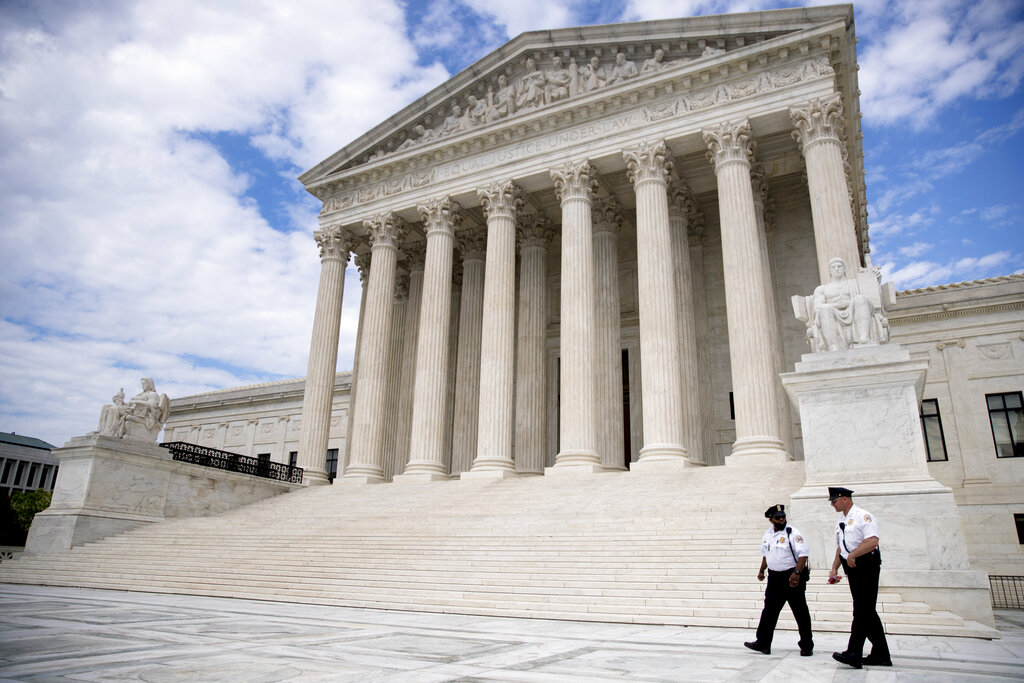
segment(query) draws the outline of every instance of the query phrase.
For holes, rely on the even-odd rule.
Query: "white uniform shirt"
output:
[[[839,513],[835,527],[837,543],[842,558],[848,558],[849,553],[857,548],[864,539],[872,537],[879,538],[877,523],[873,515],[859,506],[853,505],[847,514]]]
[[[761,549],[762,557],[766,558],[768,568],[773,571],[782,571],[794,568],[797,563],[793,555],[794,550],[797,557],[807,557],[809,553],[809,548],[803,536],[795,527],[789,526],[790,534],[785,528],[781,531],[775,531],[773,527],[766,532],[762,538]],[[793,549],[791,552],[790,545],[791,540]]]

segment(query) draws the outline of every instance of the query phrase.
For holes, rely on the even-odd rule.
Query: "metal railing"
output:
[[[161,443],[160,446],[170,450],[173,460],[270,479],[294,483],[302,483],[303,468],[258,459],[229,452],[179,441]]]
[[[993,609],[1024,609],[1024,576],[989,575],[992,605]]]

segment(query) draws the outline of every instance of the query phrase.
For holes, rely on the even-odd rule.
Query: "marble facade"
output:
[[[307,378],[173,400],[164,440],[184,440],[286,463],[293,452],[310,485],[329,483],[328,451],[337,456],[337,484],[356,485],[394,481],[553,475],[771,463],[804,459],[808,444],[778,375],[793,371],[808,347],[806,324],[794,316],[793,294],[807,295],[830,280],[829,261],[841,257],[852,277],[871,276],[852,8],[847,5],[526,33],[474,64],[306,172],[299,180],[323,203],[316,239],[322,266]],[[984,395],[1022,390],[1024,277],[899,293],[887,307],[889,336],[924,373],[909,402],[937,398],[946,435],[947,461],[926,463],[918,443],[910,467],[949,488],[958,506],[973,568],[1024,575],[1024,557],[1014,536],[1013,514],[1024,514],[1024,466],[1014,458],[995,458]],[[353,373],[336,373],[341,299],[346,268],[353,261],[363,282],[359,335]]]

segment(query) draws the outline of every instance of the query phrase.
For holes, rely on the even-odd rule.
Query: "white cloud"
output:
[[[893,282],[897,289],[905,289],[931,286],[950,282],[976,280],[1004,274],[1009,270],[1015,268],[1019,269],[1024,262],[1024,255],[1003,250],[978,257],[967,257],[949,260],[945,263],[930,261],[914,261],[898,266],[895,261],[883,256],[878,263],[882,269],[883,280]]]
[[[320,266],[311,234],[316,225],[316,201],[302,200],[296,180],[286,225],[272,225],[245,192],[254,179],[231,165],[203,136],[223,131],[251,138],[294,174],[324,158],[447,76],[442,66],[417,67],[417,55],[406,37],[402,8],[391,2],[351,3],[311,0],[301,3],[190,3],[147,0],[135,4],[7,6],[0,10],[0,133],[6,147],[0,161],[0,233],[6,256],[0,286],[0,430],[31,434],[56,443],[94,428],[98,409],[120,385],[131,391],[144,374],[172,396],[304,373]],[[350,366],[359,296],[359,279],[352,274],[347,285],[340,367]]]

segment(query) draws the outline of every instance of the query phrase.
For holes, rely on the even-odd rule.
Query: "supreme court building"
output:
[[[1018,276],[898,293],[879,282],[870,260],[852,6],[844,5],[533,32],[520,35],[324,160],[299,178],[323,204],[316,233],[321,269],[307,378],[175,399],[164,436],[300,465],[309,484],[542,476],[627,469],[639,472],[805,459],[801,419],[780,378],[808,353],[808,325],[794,315],[792,296],[807,296],[830,279],[829,260],[843,259],[847,278],[874,284],[879,294],[872,302],[884,335],[931,365],[923,391],[925,422],[928,471],[978,511],[967,539],[995,570],[1024,574],[1013,526],[1024,513],[1016,422],[1021,414],[1024,280]],[[359,331],[353,372],[336,373],[342,296],[361,296]],[[362,278],[362,291],[342,291],[350,263]],[[1001,415],[1010,427],[1005,438],[994,420]]]

